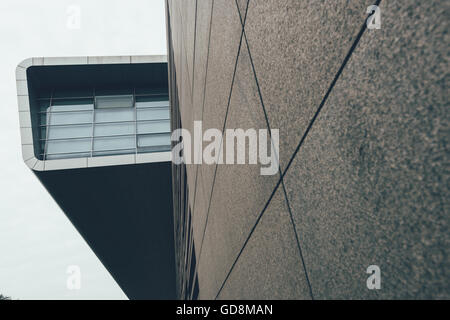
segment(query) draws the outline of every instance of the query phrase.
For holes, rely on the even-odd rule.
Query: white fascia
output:
[[[17,93],[19,116],[23,160],[29,168],[35,171],[46,171],[70,169],[96,167],[124,165],[163,162],[171,161],[171,152],[116,155],[112,156],[101,156],[93,158],[86,157],[82,158],[47,160],[40,160],[35,157],[32,133],[31,117],[27,75],[27,69],[32,66],[78,65],[99,64],[117,64],[162,63],[167,63],[167,56],[163,55],[153,55],[151,56],[95,56],[73,57],[35,57],[26,59],[19,63],[16,69],[16,77]]]

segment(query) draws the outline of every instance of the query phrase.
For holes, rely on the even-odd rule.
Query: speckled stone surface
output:
[[[220,299],[255,299],[259,300],[272,299],[311,299],[304,271],[300,257],[293,229],[285,199],[282,189],[278,189],[251,237],[218,297]]]
[[[206,214],[208,210],[209,196],[208,199],[204,189],[201,177],[201,170],[199,170],[199,176],[197,182],[197,196],[195,202],[195,207],[193,211],[193,229],[195,252],[195,256],[197,263],[198,268],[198,260],[200,256],[200,252],[202,244],[203,238],[203,234],[205,226],[206,218]],[[197,275],[198,277],[199,287],[206,287],[209,283],[210,274],[206,273],[198,272]]]
[[[197,260],[200,254],[200,250],[202,243],[207,211],[208,210],[209,200],[203,186],[201,174],[201,169],[198,174],[199,174],[197,181],[197,187],[195,205],[192,212],[193,220],[193,230],[194,240]]]
[[[178,57],[180,53],[179,47],[178,38],[176,35],[178,34],[178,27],[177,23],[179,22],[179,17],[180,13],[176,7],[177,5],[177,1],[172,0],[168,0],[167,5],[167,6],[169,13],[170,24],[170,28],[172,35],[172,40],[171,44],[173,47],[174,61],[174,67],[179,64],[178,63]],[[169,23],[169,21],[166,22]]]
[[[181,2],[182,22],[183,26],[182,30],[184,39],[184,44],[183,51],[186,56],[187,64],[187,70],[189,77],[192,89],[194,79],[193,75],[194,63],[194,53],[196,42],[196,24],[196,0],[183,0]]]
[[[210,25],[211,21],[211,15],[212,1],[197,1],[196,41],[194,72],[193,95],[193,105],[194,111],[193,120],[201,120],[203,115],[203,106],[205,86],[205,80],[207,69],[207,63]]]
[[[449,222],[449,122],[448,104],[449,60],[449,3],[443,0],[416,2],[383,0],[381,4],[382,29],[366,31],[285,177],[285,183],[314,298],[319,299],[440,298],[450,299]],[[376,1],[337,0],[332,2],[287,0],[250,0],[245,30],[271,127],[280,129],[281,164],[284,168],[367,17],[366,8]],[[212,1],[198,0],[196,47],[193,82],[183,36],[186,14],[180,1],[169,0],[174,12],[171,20],[177,77],[184,127],[191,129],[193,119],[200,119],[199,103],[203,100],[202,90],[206,90],[204,128],[222,128],[241,34],[240,15],[248,0],[214,0],[209,64],[206,89],[199,84],[206,74],[207,40]],[[260,177],[258,166],[219,166],[203,250],[198,272],[201,298],[214,298],[274,186],[277,177]],[[310,296],[280,187],[226,282],[219,298],[293,298],[306,299]],[[226,127],[257,128],[266,126],[244,44]],[[215,166],[202,165],[198,171],[196,203],[194,213],[194,238],[197,259],[208,208]],[[368,265],[378,265],[381,269],[381,290],[368,290],[366,285]],[[195,188],[195,171],[188,166],[188,178],[192,201]]]
[[[203,123],[204,129],[215,128],[222,130],[224,122],[232,81],[242,30],[242,26],[239,19],[239,14],[235,2],[227,0],[215,0],[214,5],[211,29],[211,37],[207,80],[205,102],[205,108],[203,114]],[[214,166],[202,166],[205,189],[211,191],[214,173]]]
[[[192,80],[191,75],[189,71],[189,66],[187,58],[187,55],[183,52],[180,65],[178,65],[177,71],[181,71],[176,77],[180,79],[178,88],[179,98],[179,102],[182,124],[183,128],[185,128],[192,132],[193,128],[193,116],[192,93]],[[185,45],[183,42],[183,46]]]
[[[177,77],[176,82],[179,92],[182,88],[182,70],[181,65],[185,58],[185,52],[182,48],[184,39],[183,40],[182,27],[182,21],[180,9],[180,1],[171,0],[169,1],[170,21],[172,37],[172,42],[174,58],[174,62],[173,66],[175,70]]]
[[[192,95],[193,106],[192,121],[198,121],[203,119],[203,108],[204,104],[207,69],[208,57],[209,38],[212,8],[213,1],[197,1],[197,9],[196,32],[195,48],[193,84],[193,97]],[[198,175],[197,171],[202,172],[197,164],[195,170],[197,177]],[[192,192],[195,192],[194,186],[191,187]]]
[[[280,164],[283,169],[294,150],[322,99],[362,26],[365,19],[367,5],[374,4],[372,0],[303,1],[293,0],[251,0],[249,4],[245,29],[261,90],[271,127],[280,129]]]
[[[179,104],[181,116],[182,126],[183,128],[189,130],[193,136],[194,121],[193,123],[193,109],[192,100],[191,81],[188,70],[188,65],[185,59],[185,63],[181,63],[181,73],[180,75],[182,79],[181,85],[178,89],[179,95]],[[195,182],[196,170],[197,165],[193,164],[192,160],[193,158],[193,139],[192,137],[191,152],[191,164],[187,164],[186,167],[187,177],[189,186],[195,186]],[[194,187],[189,188],[189,201],[192,209],[194,198]]]
[[[214,298],[220,286],[255,222],[257,217],[264,207],[279,178],[279,174],[272,176],[260,176],[260,165],[247,165],[218,165],[214,190],[212,195],[208,221],[199,267],[201,273],[208,274],[210,283],[204,282],[200,289],[200,296],[206,298]],[[253,76],[247,50],[243,47],[239,59],[226,127],[231,129],[240,128],[246,130],[252,128],[257,130],[267,128],[257,92],[256,84]]]
[[[444,164],[449,162],[448,135],[449,122],[448,101],[449,58],[448,5],[445,1],[412,2],[405,1],[381,1],[382,30],[368,30],[364,35],[285,178],[289,199],[293,212],[315,298],[323,299],[370,298],[450,298],[449,247],[449,173]],[[366,268],[374,264],[381,268],[381,290],[368,290],[366,286]]]

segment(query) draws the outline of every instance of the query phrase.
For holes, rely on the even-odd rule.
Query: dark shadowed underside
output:
[[[175,277],[173,231],[171,164],[167,162],[119,166],[52,171],[34,172],[119,285],[130,299],[175,299]]]

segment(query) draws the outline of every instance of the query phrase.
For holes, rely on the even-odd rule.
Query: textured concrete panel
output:
[[[193,159],[193,142],[194,137],[193,128],[194,128],[193,115],[192,94],[191,87],[191,79],[188,70],[188,65],[185,54],[183,56],[184,60],[181,64],[181,74],[182,80],[178,88],[179,96],[179,105],[182,123],[182,127],[190,132],[192,137],[191,162],[192,163]],[[193,206],[195,186],[196,166],[193,164],[187,164],[186,167],[187,177],[189,186],[193,186],[189,188],[189,202],[192,209]]]
[[[200,253],[199,251],[201,247],[206,219],[207,212],[209,203],[209,198],[203,187],[202,179],[201,174],[201,169],[198,173],[199,176],[197,182],[197,187],[195,204],[193,212],[193,227],[194,239],[196,252],[197,258]]]
[[[198,269],[198,261],[200,254],[203,238],[203,234],[206,221],[206,217],[209,203],[209,193],[207,194],[204,189],[201,176],[201,170],[199,170],[198,175],[196,196],[195,205],[193,212],[193,233],[197,266]],[[198,277],[199,287],[203,287],[210,282],[208,279],[212,276],[207,273],[202,273],[198,272],[197,275]]]
[[[192,89],[193,82],[194,54],[195,50],[196,16],[196,12],[197,0],[182,0],[181,3],[181,12],[183,27],[182,29],[184,40],[183,54],[185,54],[187,62],[187,71],[190,81]]]
[[[172,42],[174,57],[174,63],[173,67],[177,70],[180,63],[180,59],[182,51],[181,52],[182,37],[181,30],[180,32],[181,26],[181,21],[180,14],[178,6],[179,6],[179,2],[173,0],[169,2],[169,7],[170,19],[172,38]],[[181,71],[176,71],[178,75]]]
[[[193,111],[192,120],[202,120],[203,116],[203,110],[205,93],[207,69],[209,46],[209,39],[213,1],[197,1],[197,13],[195,49],[193,84],[193,94],[192,98],[193,104]],[[195,169],[198,176],[200,172],[198,164]],[[198,169],[199,173],[197,173]]]
[[[208,275],[208,282],[204,281],[200,289],[200,297],[205,298],[214,298],[220,286],[255,222],[257,217],[264,207],[279,178],[279,174],[272,176],[260,176],[260,165],[218,165],[214,190],[212,195],[207,227],[200,262],[200,273]],[[252,128],[256,130],[267,128],[259,98],[248,55],[248,51],[243,47],[238,63],[226,128],[234,129],[239,128],[246,130]]]
[[[194,112],[192,94],[193,69],[194,49],[196,0],[189,0],[187,1],[169,1],[169,8],[171,17],[171,21],[174,57],[175,63],[174,68],[176,73],[180,115],[181,117],[182,127],[193,133],[193,128]],[[187,179],[189,187],[189,204],[192,209],[194,206],[195,183],[196,177],[196,165],[188,164],[186,168]]]
[[[305,130],[357,35],[367,15],[365,9],[376,1],[370,0],[306,1],[290,0],[272,0],[262,1],[257,0],[249,2],[245,30],[271,127],[280,129],[280,165],[284,168]]]
[[[405,1],[381,1],[382,29],[366,31],[347,66],[288,172],[285,180],[315,298],[450,298],[449,247],[449,174],[444,164],[449,162],[448,141],[449,116],[448,111],[448,21],[445,10],[445,1],[412,2]],[[367,267],[373,264],[381,268],[381,290],[366,289]]]
[[[206,89],[205,106],[203,114],[203,121],[204,129],[211,128],[215,128],[222,130],[229,98],[235,64],[237,59],[238,49],[242,32],[242,26],[239,18],[239,14],[234,1],[226,0],[215,0],[214,3],[211,26],[211,39],[209,51],[209,62]],[[212,183],[214,172],[214,166],[202,166],[205,190],[211,190]]]
[[[183,81],[183,76],[182,74],[183,70],[182,65],[187,61],[184,48],[184,39],[182,29],[183,28],[181,10],[181,2],[176,0],[171,0],[168,5],[169,9],[170,17],[171,32],[174,60],[172,66],[176,75],[176,83],[173,85],[177,85],[179,97],[181,100],[181,93]]]
[[[181,70],[181,73],[178,78],[181,78],[179,82],[178,90],[179,94],[179,105],[182,123],[183,128],[188,129],[191,133],[193,129],[193,117],[192,94],[192,81],[191,77],[189,73],[189,67],[186,55],[183,55],[181,63],[179,66],[179,70]]]
[[[211,22],[211,16],[213,1],[207,0],[209,1],[197,1],[197,16],[196,39],[196,44],[194,70],[193,95],[194,120],[201,120],[203,115],[203,105],[205,93],[204,93],[206,84],[205,82],[206,78],[208,54],[210,26]]]
[[[241,255],[218,297],[220,299],[311,299],[293,228],[282,189],[278,189]]]
[[[179,106],[181,117],[182,127],[193,134],[193,116],[192,93],[192,84],[194,44],[195,24],[195,1],[190,0],[188,1],[176,1],[174,4],[174,11],[178,11],[179,15],[179,21],[177,21],[178,29],[176,30],[178,38],[182,40],[178,43],[179,57],[179,62],[176,66],[179,98]],[[196,166],[192,164],[187,164],[186,169],[187,178],[189,187],[189,199],[190,207],[193,208],[195,187]]]

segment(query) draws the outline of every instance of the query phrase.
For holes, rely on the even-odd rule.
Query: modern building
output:
[[[18,94],[24,159],[130,298],[231,299],[450,299],[448,130],[450,121],[448,109],[448,12],[445,0],[423,2],[339,0],[331,4],[324,1],[272,0],[166,0],[168,58],[160,57],[110,57],[34,58],[22,62],[17,69]],[[170,132],[181,128],[193,131],[195,121],[202,121],[203,129],[280,129],[279,173],[262,177],[259,165],[171,164]],[[377,4],[381,20],[381,29],[367,29],[368,7]]]
[[[31,58],[20,63],[17,68],[17,86],[23,159],[49,192],[129,298],[134,299],[164,299],[175,298],[175,275],[172,206],[170,119],[168,90],[167,61],[166,56],[122,56],[115,57]]]
[[[448,89],[449,69],[448,2],[441,0],[420,2],[340,0],[336,1],[259,0],[167,0],[168,59],[173,126],[192,130],[194,121],[202,121],[204,129],[280,129],[280,174],[273,176],[260,176],[258,165],[188,165],[174,168],[175,211],[178,289],[181,298],[221,299],[394,299],[450,298],[449,223],[449,134]],[[382,29],[367,29],[368,8],[377,4]],[[367,280],[374,275],[372,265],[379,266],[382,289],[368,289]]]

